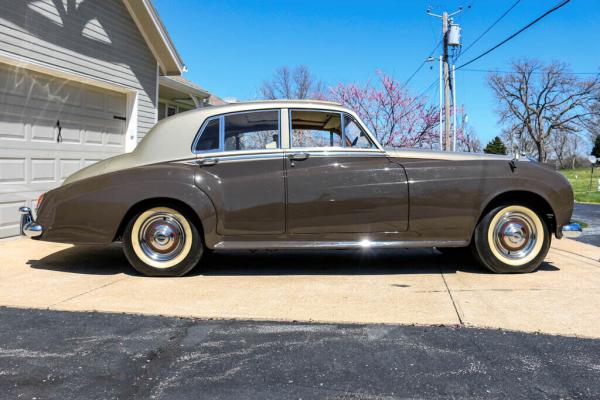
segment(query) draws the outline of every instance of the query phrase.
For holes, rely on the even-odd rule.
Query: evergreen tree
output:
[[[591,154],[592,155],[598,158],[600,158],[600,134],[598,134],[595,139],[593,148]]]
[[[484,153],[493,154],[499,154],[506,155],[507,151],[506,147],[502,141],[500,137],[497,136],[487,144],[484,150]]]

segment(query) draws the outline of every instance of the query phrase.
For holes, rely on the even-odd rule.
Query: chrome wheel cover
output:
[[[510,211],[502,215],[497,221],[493,229],[493,245],[498,252],[509,259],[518,260],[525,258],[530,254],[536,245],[538,238],[538,234],[535,222],[526,214],[516,211]]]
[[[143,221],[138,234],[138,239],[140,247],[144,254],[153,260],[160,262],[172,260],[180,254],[186,242],[186,233],[182,223],[178,220],[176,215],[166,212],[156,212],[148,217]]]

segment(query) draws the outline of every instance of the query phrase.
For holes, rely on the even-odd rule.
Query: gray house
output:
[[[158,119],[193,108],[206,106],[220,101],[205,90],[180,76],[186,69],[150,0],[0,0],[0,237],[15,235],[19,232],[18,206],[34,206],[40,194],[57,186],[69,175],[79,169],[105,158],[131,150]]]

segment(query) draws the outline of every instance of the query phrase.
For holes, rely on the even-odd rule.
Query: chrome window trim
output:
[[[251,113],[270,112],[277,111],[278,137],[277,148],[272,150],[281,150],[281,108],[271,108],[267,109],[250,110],[225,113],[208,117],[203,123],[197,132],[193,141],[191,150],[193,154],[197,154],[218,153],[225,152],[224,145],[225,123],[225,117],[227,116]],[[209,122],[216,119],[219,119],[219,148],[217,149],[203,150],[197,151],[196,146],[204,130]],[[270,149],[254,149],[252,150],[229,150],[226,152],[260,151],[266,150]]]
[[[339,114],[340,118],[342,134],[342,145],[343,143],[343,112],[338,110],[330,110],[310,108],[288,108],[289,132],[289,149],[304,149],[308,147],[296,147],[292,146],[293,134],[292,120],[293,122],[292,115],[291,115],[293,111],[310,111],[327,113],[334,114]],[[324,146],[320,148],[341,148],[338,146]]]
[[[197,132],[192,145],[192,153],[197,154],[211,152],[220,151],[222,147],[222,123],[221,116],[211,116],[205,120]],[[202,150],[198,151],[196,149],[197,144],[202,134],[209,123],[214,120],[219,120],[219,148],[217,149]]]
[[[328,149],[344,149],[343,151],[371,152],[369,151],[385,152],[377,140],[375,140],[373,136],[358,117],[347,111],[307,108],[288,108],[288,128],[289,132],[288,143],[288,150],[293,151],[299,150]],[[292,111],[310,111],[341,114],[340,115],[342,134],[342,146],[305,147],[292,147],[292,140],[293,131],[292,124]],[[365,133],[373,145],[373,147],[368,149],[348,147],[345,146],[345,126],[344,122],[345,114],[349,115]]]
[[[368,130],[364,129],[361,123],[354,116],[347,112],[343,112],[342,115],[342,119],[343,143],[345,143],[346,135],[346,125],[345,121],[346,119],[346,115],[348,115],[355,124],[360,128],[362,132],[364,132],[371,145],[371,147],[367,149],[363,148],[358,148],[356,149],[370,150],[375,149],[378,147],[371,137],[370,132],[369,134]]]

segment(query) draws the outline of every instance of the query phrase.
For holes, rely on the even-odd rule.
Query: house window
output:
[[[169,117],[175,115],[177,112],[177,107],[172,105],[168,105],[167,108],[167,115],[165,116]]]
[[[161,102],[159,102],[158,107],[158,120],[164,119],[165,118],[166,108],[166,104]]]

